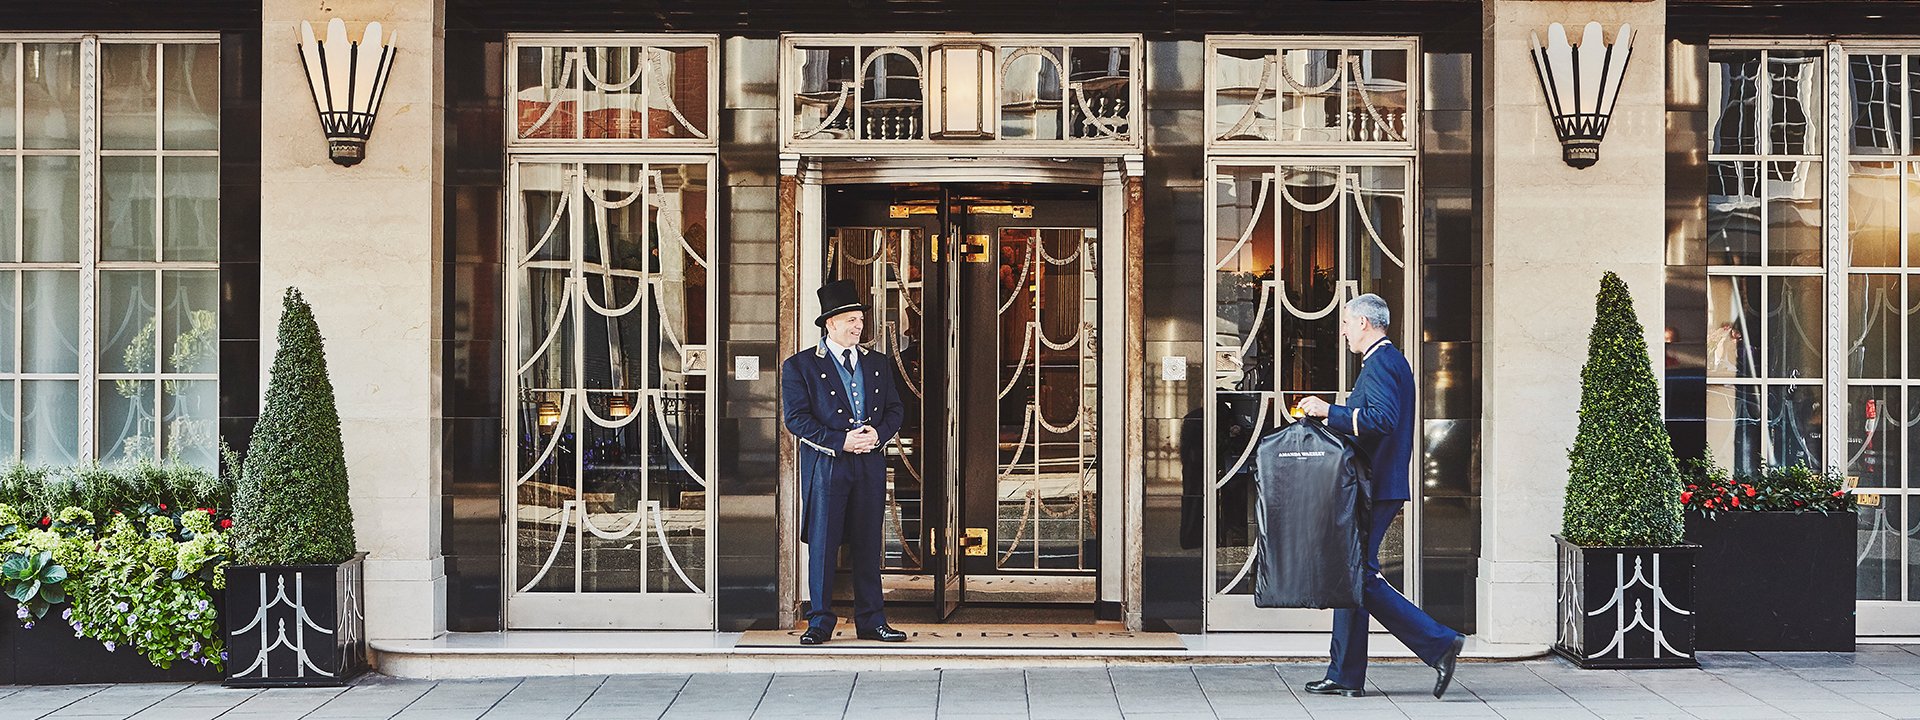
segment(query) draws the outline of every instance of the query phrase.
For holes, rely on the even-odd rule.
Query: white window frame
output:
[[[179,157],[219,157],[219,150],[177,150],[164,148],[165,88],[164,45],[207,45],[220,50],[220,35],[205,33],[0,33],[0,42],[15,46],[13,114],[23,118],[25,90],[23,45],[33,43],[78,44],[80,53],[79,116],[79,150],[24,148],[24,128],[15,128],[15,146],[0,153],[15,158],[13,200],[16,204],[13,232],[20,257],[25,255],[24,214],[18,205],[24,196],[24,158],[36,156],[78,157],[79,166],[78,207],[79,254],[77,262],[35,262],[0,260],[0,271],[78,271],[79,284],[77,340],[78,361],[76,373],[23,373],[23,342],[15,342],[14,373],[0,373],[0,378],[14,383],[11,461],[23,459],[25,381],[48,380],[77,382],[78,388],[76,463],[86,463],[99,458],[102,448],[96,425],[100,412],[98,392],[101,381],[136,380],[155,382],[156,389],[167,380],[219,382],[219,373],[166,373],[164,360],[156,356],[154,373],[103,373],[99,369],[97,326],[100,312],[99,281],[101,271],[144,271],[154,273],[155,314],[164,312],[162,272],[177,271],[219,272],[220,261],[101,261],[102,211],[101,160],[106,157],[155,157],[155,250],[160,255],[165,247],[164,159]],[[106,44],[152,44],[156,49],[155,128],[154,149],[114,150],[101,148],[101,45]],[[24,282],[15,282],[13,299],[18,337],[25,338]],[[155,446],[153,460],[166,457],[159,428],[165,417],[158,402],[154,407]],[[217,400],[213,421],[218,425]]]

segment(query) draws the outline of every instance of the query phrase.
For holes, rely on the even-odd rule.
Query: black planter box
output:
[[[312,687],[341,686],[368,668],[364,624],[364,552],[339,565],[230,566],[226,572],[228,673],[224,684],[231,687]]]
[[[1699,667],[1695,656],[1693,579],[1696,545],[1649,547],[1581,547],[1555,535],[1558,546],[1557,639],[1551,651],[1584,668],[1601,669]]]
[[[70,625],[59,617],[66,605],[55,606],[31,629],[23,628],[16,619],[17,602],[0,594],[0,611],[4,611],[4,621],[0,621],[0,685],[40,685],[110,683],[189,682],[220,680],[225,675],[211,666],[202,666],[176,659],[168,670],[154,665],[135,649],[123,646],[109,652],[101,641],[86,637],[76,637]],[[217,613],[222,599],[215,595],[213,602]]]
[[[1711,520],[1691,512],[1686,519],[1687,541],[1700,546],[1695,582],[1697,605],[1697,647],[1704,650],[1852,652],[1855,648],[1856,569],[1856,518],[1854,513],[1727,512]]]

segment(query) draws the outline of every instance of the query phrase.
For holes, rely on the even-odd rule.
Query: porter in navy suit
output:
[[[1449,685],[1464,636],[1436,621],[1392,587],[1382,576],[1378,555],[1380,543],[1410,495],[1409,468],[1417,417],[1415,380],[1405,356],[1384,335],[1391,318],[1387,304],[1376,295],[1366,294],[1351,300],[1342,316],[1342,335],[1351,350],[1363,356],[1362,367],[1345,405],[1332,405],[1310,396],[1299,403],[1307,414],[1325,418],[1327,427],[1354,437],[1369,466],[1373,487],[1362,608],[1335,610],[1330,665],[1325,680],[1307,684],[1309,692],[1355,696],[1364,694],[1369,616],[1376,618],[1399,640],[1440,673],[1433,695],[1441,696]]]
[[[855,299],[851,284],[838,280],[821,288],[823,314],[815,321],[829,332],[817,347],[794,354],[783,362],[781,394],[785,427],[798,438],[802,520],[801,537],[808,544],[810,608],[803,644],[818,645],[830,639],[837,620],[830,607],[839,546],[846,544],[855,597],[854,624],[859,638],[898,642],[906,636],[887,625],[883,608],[880,572],[885,511],[887,458],[883,448],[901,428],[904,414],[890,358],[857,345],[864,319],[864,306]]]

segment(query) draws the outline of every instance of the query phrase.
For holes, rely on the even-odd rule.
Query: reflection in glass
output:
[[[155,218],[156,158],[149,156],[110,156],[101,159],[101,259],[109,261],[152,261],[156,259],[156,223]]]
[[[163,457],[177,458],[181,462],[209,469],[217,468],[218,459],[218,407],[219,393],[217,380],[166,380],[161,383],[161,409],[163,416],[160,426]]]
[[[104,462],[150,459],[157,458],[158,428],[155,420],[156,382],[149,380],[119,379],[100,381],[98,388],[99,413],[97,418],[100,447],[100,459]]]
[[[79,149],[79,123],[81,104],[79,79],[80,53],[78,43],[27,43],[22,46],[21,63],[22,147],[34,149]]]
[[[1241,48],[1225,48],[1214,54],[1214,137],[1223,140],[1274,140],[1278,98],[1282,80],[1278,77],[1272,51]]]
[[[1901,371],[1902,294],[1899,275],[1853,273],[1848,276],[1848,300],[1849,378],[1898,378]]]
[[[22,315],[22,341],[23,371],[30,373],[74,373],[78,371],[79,273],[74,271],[34,270],[22,272],[24,308]]]
[[[1822,235],[1822,180],[1821,162],[1772,162],[1768,164],[1767,187],[1767,231],[1766,242],[1769,264],[1784,265],[1819,266],[1824,263]]]
[[[165,44],[163,52],[164,115],[162,119],[163,145],[166,149],[214,150],[218,148],[220,123],[220,69],[219,46],[212,44]]]
[[[1805,378],[1822,376],[1824,312],[1823,278],[1810,276],[1768,277],[1767,365],[1769,378]]]
[[[1123,139],[1130,133],[1131,101],[1131,52],[1127,46],[1111,47],[1073,47],[1067,49],[1069,66],[1068,91],[1071,101],[1067,109],[1068,125],[1070,138]]]
[[[74,380],[34,380],[22,382],[22,462],[27,465],[70,465],[78,460],[78,386]]]
[[[1711,263],[1718,265],[1757,265],[1760,261],[1762,212],[1760,163],[1752,161],[1717,161],[1709,163],[1707,199],[1708,221],[1708,247]]]
[[[1066,89],[1057,48],[1027,47],[1008,47],[1001,49],[999,62],[1003,68],[999,96],[1002,138],[1016,139],[1058,140],[1062,134]]]
[[[1709,92],[1710,154],[1760,154],[1758,124],[1761,50],[1710,50],[1709,58],[1710,68]]]
[[[517,358],[515,494],[516,592],[704,592],[707,569],[707,427],[706,406],[708,169],[705,164],[583,163],[529,163],[518,166],[519,227],[515,233]]]
[[[1848,77],[1851,105],[1850,154],[1897,154],[1903,146],[1900,136],[1902,132],[1901,107],[1902,63],[1899,55],[1851,54],[1849,58]]]
[[[1768,388],[1767,401],[1769,440],[1771,452],[1770,465],[1781,466],[1803,464],[1812,467],[1821,467],[1823,454],[1821,444],[1823,419],[1820,408],[1821,387],[1817,385],[1776,385]]]
[[[1761,388],[1756,385],[1737,385],[1715,384],[1707,387],[1707,443],[1712,457],[1736,474],[1757,472],[1763,465]]]
[[[16,369],[16,354],[19,340],[16,295],[19,278],[18,273],[10,270],[0,270],[0,373],[13,373]],[[8,457],[1,453],[0,457]]]
[[[17,65],[20,53],[18,44],[0,42],[0,98],[12,98],[17,96]],[[0,109],[0,148],[10,149],[16,147],[17,123],[16,111],[10,108]],[[10,444],[10,434],[7,441]]]
[[[1901,496],[1884,496],[1879,506],[1861,506],[1857,508],[1857,544],[1855,552],[1857,560],[1857,598],[1861,600],[1902,600],[1901,555],[1904,537],[1901,530],[1904,526],[1904,509]]]
[[[219,239],[219,159],[215,157],[168,157],[162,159],[162,183],[164,190],[162,259],[168,261],[193,261],[210,262],[218,259]]]
[[[154,307],[157,277],[149,270],[128,271],[102,271],[99,277],[99,296],[97,337],[100,371],[108,373],[153,373],[158,371],[157,351],[159,343]]]
[[[161,350],[164,371],[171,373],[217,373],[219,359],[218,270],[183,270],[162,272],[161,302],[162,340]]]
[[[18,188],[16,174],[18,167],[18,158],[11,156],[0,157],[0,262],[12,262],[18,259],[18,240],[16,224]],[[0,43],[0,50],[9,47]],[[8,115],[4,111],[0,111],[0,116]]]
[[[1858,267],[1882,267],[1897,266],[1900,262],[1899,206],[1901,186],[1896,164],[1879,162],[1865,163],[1850,163],[1847,205],[1848,237],[1851,250],[1851,265]]]
[[[1822,154],[1821,127],[1824,117],[1822,110],[1825,84],[1821,50],[1774,50],[1768,52],[1768,68],[1770,92],[1769,154],[1795,156]]]
[[[1847,445],[1848,451],[1846,469],[1849,476],[1858,477],[1860,487],[1897,488],[1901,485],[1904,436],[1909,417],[1901,400],[1901,389],[1896,386],[1850,385],[1848,389]]]
[[[618,140],[708,138],[709,54],[707,48],[617,44],[592,46],[520,46],[516,53],[515,124],[517,136],[524,139],[565,139],[574,138]]]
[[[79,258],[79,165],[77,156],[27,156],[22,159],[22,220],[24,240],[24,260],[31,262],[77,262]]]
[[[103,149],[155,149],[157,129],[156,118],[159,93],[155,44],[101,43],[100,48],[100,142]]]
[[[996,568],[1091,570],[1098,559],[1095,482],[1099,439],[1092,421],[1098,406],[1098,282],[1094,244],[1082,228],[1003,228],[998,238],[1001,283],[998,320],[999,373],[998,434],[1014,441],[1002,444],[996,464]]]
[[[1905,551],[1908,579],[1907,600],[1920,599],[1920,496],[1908,496],[1904,527]],[[1898,498],[1883,498],[1883,503],[1899,502]]]
[[[1759,377],[1759,354],[1761,291],[1761,278],[1754,276],[1709,276],[1708,281],[1708,330],[1707,334],[1708,376],[1718,378]]]

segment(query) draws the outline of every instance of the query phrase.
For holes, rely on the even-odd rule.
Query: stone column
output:
[[[374,639],[430,638],[445,632],[446,584],[440,538],[442,211],[442,80],[443,0],[334,0],[325,5],[291,0],[264,0],[262,9],[261,212],[262,369],[270,367],[283,290],[298,286],[312,304],[324,337],[343,430],[358,547],[369,554],[366,579],[367,632]],[[331,163],[297,48],[300,20],[313,21],[317,32],[332,16],[344,19],[354,40],[371,20],[397,33],[397,52],[364,162],[349,168]]]
[[[1629,284],[1654,358],[1660,358],[1663,325],[1664,215],[1664,51],[1667,2],[1488,0],[1483,4],[1484,199],[1483,534],[1476,600],[1481,638],[1491,641],[1544,645],[1554,640],[1555,552],[1550,535],[1559,531],[1568,464],[1567,454],[1576,432],[1580,371],[1585,359],[1599,277],[1611,269]],[[1610,41],[1624,22],[1634,26],[1633,53],[1596,166],[1576,170],[1563,162],[1530,54],[1530,33],[1545,39],[1550,23],[1562,23],[1575,43],[1587,22],[1601,22]]]

